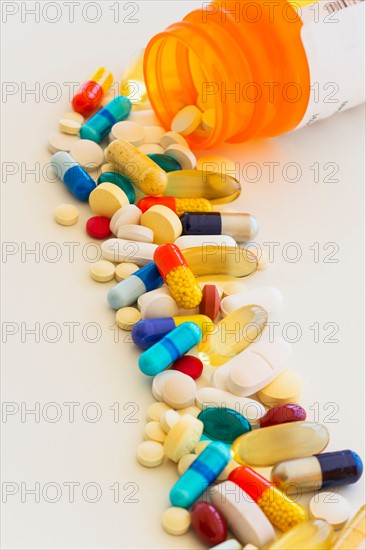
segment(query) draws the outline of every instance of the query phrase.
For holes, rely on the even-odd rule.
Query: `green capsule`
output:
[[[107,182],[112,183],[118,186],[121,190],[125,192],[130,203],[133,204],[135,200],[135,191],[133,186],[129,179],[121,174],[114,172],[105,172],[99,176],[98,181],[98,185],[102,183]]]
[[[234,177],[228,174],[207,171],[191,170],[182,170],[168,173],[168,184],[163,195],[179,198],[204,198],[209,199],[213,204],[227,203],[232,201],[240,195],[241,189],[239,181]]]
[[[198,419],[202,421],[204,425],[203,434],[210,439],[223,442],[227,444],[231,445],[236,438],[252,430],[248,420],[239,413],[231,409],[225,408],[210,407],[210,408],[205,409],[198,415]]]
[[[179,163],[173,158],[167,155],[163,154],[149,154],[151,155],[147,155],[150,159],[154,161],[158,166],[166,172],[170,172],[179,171],[181,170],[181,167]]]

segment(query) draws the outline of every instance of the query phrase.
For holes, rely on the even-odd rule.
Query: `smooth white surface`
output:
[[[2,237],[6,251],[15,250],[14,256],[2,256],[2,301],[3,345],[2,367],[3,401],[30,409],[40,402],[40,422],[29,414],[22,423],[20,412],[2,419],[2,482],[13,482],[19,491],[2,504],[2,547],[9,549],[184,549],[203,548],[191,531],[182,537],[170,537],[161,527],[162,512],[169,506],[168,491],[177,478],[176,465],[171,463],[149,471],[136,463],[136,448],[142,440],[147,407],[151,402],[150,381],[137,368],[138,351],[127,334],[114,328],[114,311],[107,306],[106,294],[113,282],[100,285],[90,279],[89,270],[98,250],[85,233],[85,222],[90,216],[89,205],[78,203],[80,218],[78,225],[62,228],[53,222],[54,207],[72,199],[62,183],[47,181],[50,155],[47,149],[48,135],[57,128],[59,118],[70,110],[66,82],[83,82],[98,66],[107,65],[119,80],[128,58],[154,34],[199,6],[201,2],[151,2],[140,4],[137,23],[121,22],[133,11],[121,2],[120,23],[114,23],[113,2],[101,2],[102,17],[96,25],[82,20],[82,3],[75,5],[75,23],[68,23],[69,8],[60,2],[61,20],[53,24],[28,14],[22,24],[20,4],[30,9],[35,3],[19,3],[19,12],[2,25],[3,82],[15,82],[20,91],[2,100],[2,161],[19,170],[15,175],[2,178]],[[287,323],[297,323],[303,331],[288,365],[305,378],[304,404],[310,420],[325,421],[332,437],[327,450],[354,449],[364,457],[363,299],[364,211],[364,111],[361,106],[291,135],[237,145],[227,145],[213,152],[240,162],[243,196],[227,208],[252,212],[260,222],[259,242],[279,243],[269,268],[256,274],[247,282],[248,288],[266,285],[277,286],[284,295],[284,308],[277,318],[292,340],[297,329]],[[363,482],[339,490],[349,499],[353,512],[364,502]],[[97,483],[102,493],[97,503],[87,502],[81,492],[87,483]],[[23,492],[33,487],[40,482],[40,502]],[[339,343],[326,343],[334,328],[326,323],[337,323]],[[297,263],[284,260],[295,255],[297,249],[287,243],[298,243],[303,254]],[[49,503],[57,491],[46,483],[58,484],[62,493],[59,502]],[[332,163],[340,167],[333,183],[323,180],[333,172]],[[76,482],[74,502],[70,504],[68,482]],[[39,86],[39,97],[30,94],[22,98],[21,89],[35,90]],[[58,90],[49,84],[55,81],[62,91],[61,99],[51,102]],[[320,262],[314,262],[314,243],[320,243]],[[320,342],[314,342],[314,323],[320,323]],[[324,263],[336,246],[340,250],[333,256],[339,263]],[[320,163],[320,182],[314,181],[314,163]],[[75,402],[75,422],[69,422],[70,402]],[[268,162],[280,163],[274,167],[275,178],[271,182]],[[25,331],[36,327],[40,334],[39,341]],[[86,493],[90,500],[96,497],[92,485]],[[87,421],[99,412],[103,414],[98,422]],[[53,423],[49,420],[61,411],[61,420]],[[25,170],[37,169],[37,175],[24,175]],[[301,171],[298,182],[286,181]],[[15,120],[22,123],[21,140]],[[6,330],[18,331],[6,340]],[[119,502],[113,502],[119,483]],[[97,16],[90,6],[89,19]],[[48,18],[56,17],[50,6]],[[25,256],[25,249],[37,252]],[[257,169],[261,174],[254,184]],[[55,401],[59,408],[48,405]]]

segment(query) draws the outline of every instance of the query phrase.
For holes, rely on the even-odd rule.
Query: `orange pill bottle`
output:
[[[214,121],[209,130],[200,128],[187,138],[192,148],[212,148],[224,142],[237,143],[256,137],[272,137],[307,125],[364,101],[364,0],[296,0],[220,0],[212,2],[203,2],[202,8],[191,12],[181,21],[173,24],[152,38],[144,53],[144,74],[148,95],[153,108],[164,127],[169,128],[176,113],[186,105],[196,105],[203,111],[214,110]]]

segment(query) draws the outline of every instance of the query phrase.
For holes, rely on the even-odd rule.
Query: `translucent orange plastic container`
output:
[[[300,34],[303,23],[295,9],[288,0],[277,0],[271,4],[268,0],[220,0],[188,14],[182,21],[169,26],[165,31],[154,36],[147,46],[144,59],[145,80],[150,101],[157,115],[165,127],[169,127],[174,115],[183,107],[190,104],[197,104],[203,109],[215,108],[215,125],[210,134],[197,132],[188,137],[191,147],[210,148],[225,142],[241,142],[250,138],[275,136],[291,130],[301,122],[308,104],[310,91],[310,79],[308,63]],[[310,2],[300,0],[299,4],[303,6]]]

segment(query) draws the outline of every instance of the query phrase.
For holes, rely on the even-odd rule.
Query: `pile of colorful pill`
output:
[[[306,412],[300,405],[302,382],[296,373],[284,367],[292,349],[282,338],[270,343],[267,324],[271,314],[281,308],[282,294],[272,286],[245,291],[242,280],[267,264],[260,248],[250,245],[258,230],[257,220],[248,213],[229,212],[220,206],[240,196],[240,184],[232,173],[234,162],[220,157],[196,158],[185,138],[195,131],[209,131],[213,113],[203,112],[195,105],[185,106],[173,119],[171,129],[163,129],[146,101],[134,108],[126,95],[106,100],[113,78],[110,72],[101,67],[73,98],[73,111],[61,117],[58,130],[48,138],[54,170],[77,200],[88,201],[93,215],[86,224],[86,232],[94,239],[102,239],[102,258],[91,267],[91,277],[99,283],[118,279],[106,297],[121,330],[130,330],[134,344],[142,350],[137,364],[143,374],[152,378],[152,393],[155,400],[148,409],[143,441],[137,449],[137,460],[142,466],[154,468],[169,460],[176,463],[179,478],[170,491],[171,507],[165,511],[161,524],[172,535],[182,535],[191,527],[201,541],[210,548],[239,550],[243,548],[298,549],[349,549],[365,547],[365,505],[348,524],[350,512],[347,501],[338,494],[335,506],[331,492],[319,491],[357,482],[364,470],[359,456],[351,450],[324,452],[330,438],[325,425],[306,421]],[[54,219],[61,225],[72,225],[78,221],[78,208],[71,203],[57,206]],[[314,492],[308,512],[289,495]],[[271,466],[270,481],[255,469]]]

